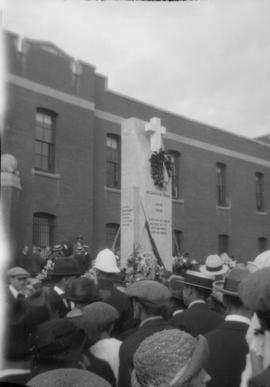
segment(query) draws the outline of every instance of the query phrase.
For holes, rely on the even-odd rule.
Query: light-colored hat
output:
[[[108,273],[119,273],[120,269],[118,268],[116,258],[113,252],[107,248],[105,249],[100,251],[97,256],[95,262],[94,267],[99,270]]]
[[[191,270],[187,270],[184,276],[183,281],[184,284],[198,288],[212,290],[212,285],[214,281],[214,277],[203,273]],[[181,281],[180,278],[179,281]]]
[[[270,311],[270,267],[266,267],[251,274],[240,284],[239,289],[239,293],[240,297],[246,306],[250,309],[255,312],[263,312]]]
[[[150,306],[157,307],[164,305],[170,300],[171,294],[168,288],[164,285],[159,282],[152,280],[141,280],[136,282],[135,282],[129,286],[125,289],[125,293],[130,297],[135,297],[139,299],[139,301],[146,305]]]
[[[261,253],[252,261],[248,261],[248,265],[254,270],[251,271],[253,271],[264,268],[265,267],[270,266],[270,250],[268,250]]]
[[[71,386],[84,387],[110,387],[111,385],[105,380],[101,377],[89,371],[77,369],[69,368],[65,368],[61,369],[57,369],[45,372],[38,375],[31,379],[27,384],[28,386],[33,387],[46,387],[50,386],[59,387]]]
[[[232,296],[239,297],[239,287],[240,283],[246,279],[250,274],[250,271],[246,268],[239,267],[235,267],[226,275],[224,280],[220,281],[215,281],[213,285],[215,289],[224,294],[226,294]]]
[[[20,267],[12,267],[14,268],[10,268],[7,273],[9,275],[7,276],[14,277],[29,277],[30,275],[30,273],[24,269]]]
[[[205,264],[200,266],[200,271],[205,274],[208,274],[214,276],[225,274],[229,269],[227,265],[224,264],[222,259],[216,254],[212,255],[207,256],[205,263]]]
[[[159,386],[164,386],[183,385],[191,380],[203,367],[207,363],[209,356],[209,350],[207,340],[203,337],[195,338],[183,331],[176,329],[171,329],[158,332],[147,338],[141,343],[134,355],[134,362],[135,376],[139,385],[142,380],[144,385]]]

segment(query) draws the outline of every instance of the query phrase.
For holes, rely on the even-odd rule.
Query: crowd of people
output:
[[[87,247],[79,237],[74,244],[66,242],[55,246],[52,250],[34,251],[36,263],[27,258],[29,251],[25,248],[19,265],[7,270],[6,300],[5,369],[0,372],[0,381],[36,387],[50,386],[107,387],[270,387],[270,250],[260,254],[252,262],[238,263],[227,256],[209,255],[202,264],[186,255],[174,259],[171,273],[154,265],[150,254],[136,254],[136,259],[130,260],[130,267],[120,268],[119,257],[110,249],[101,250],[93,260],[90,256]]]

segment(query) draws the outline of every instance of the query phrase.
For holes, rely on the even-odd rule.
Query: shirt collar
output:
[[[206,304],[207,303],[203,300],[196,300],[192,302],[188,305],[188,310],[192,305],[196,304],[200,304],[198,303],[202,304]]]
[[[228,314],[225,318],[225,321],[232,321],[246,323],[244,324],[250,325],[250,319],[247,317],[239,315],[233,314],[229,315]]]
[[[9,285],[10,292],[11,292],[14,298],[17,298],[19,293],[19,291],[18,291],[11,285]]]
[[[181,309],[174,311],[172,314],[172,316],[176,316],[175,315],[183,312],[185,310],[182,309]]]
[[[59,295],[61,295],[65,293],[64,291],[57,286],[55,285],[53,289],[54,289],[55,292]]]
[[[139,327],[143,326],[145,323],[152,320],[163,319],[163,317],[161,316],[154,316],[147,318],[140,323]]]

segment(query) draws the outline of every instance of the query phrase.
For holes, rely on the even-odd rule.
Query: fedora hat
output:
[[[208,274],[214,276],[225,274],[229,269],[227,265],[224,264],[222,259],[216,254],[211,255],[207,256],[205,263],[205,264],[200,266],[200,271],[205,274]]]
[[[54,267],[51,273],[51,276],[55,277],[66,276],[78,276],[83,274],[78,263],[74,258],[68,257],[64,257],[62,258],[58,258],[55,262]]]
[[[214,280],[213,276],[196,271],[191,270],[187,270],[183,278],[183,283],[187,285],[199,288],[210,290],[212,290],[212,285],[214,281]],[[181,281],[180,278],[179,281]]]
[[[65,293],[65,298],[71,301],[78,302],[85,304],[89,304],[98,300],[98,293],[97,288],[95,283],[92,279],[85,277],[81,277],[73,280],[70,285],[67,289]]]
[[[230,270],[225,277],[225,279],[220,281],[215,281],[213,285],[215,289],[224,294],[233,296],[238,297],[239,297],[239,287],[240,283],[244,280],[250,275],[250,271],[246,268],[238,266]]]

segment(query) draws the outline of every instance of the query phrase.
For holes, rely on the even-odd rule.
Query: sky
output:
[[[94,65],[97,72],[107,76],[109,89],[175,113],[246,137],[253,138],[270,133],[270,4],[269,0],[204,0],[177,2],[57,0],[5,0],[3,4],[3,22],[4,28],[17,33],[22,37],[52,42],[71,56]]]

